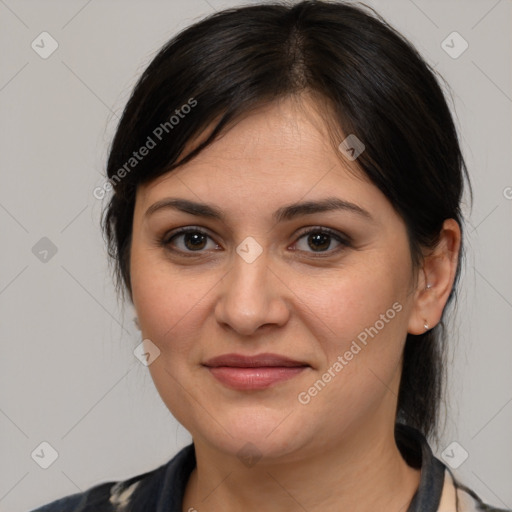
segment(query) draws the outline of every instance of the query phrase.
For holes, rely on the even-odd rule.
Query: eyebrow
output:
[[[338,210],[355,213],[371,221],[374,220],[370,213],[366,210],[355,204],[336,197],[329,197],[324,199],[316,201],[309,201],[294,203],[280,208],[274,212],[273,218],[276,222],[280,222],[290,220],[299,216]],[[225,216],[222,210],[211,204],[195,202],[190,200],[179,198],[166,198],[156,202],[147,209],[144,215],[146,217],[150,216],[156,212],[167,209],[172,209],[193,215],[224,221]]]

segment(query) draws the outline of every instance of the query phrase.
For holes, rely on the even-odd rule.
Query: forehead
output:
[[[337,149],[336,142],[321,111],[313,101],[288,99],[264,107],[240,119],[193,159],[185,164],[138,188],[137,197],[138,208],[146,207],[168,195],[180,194],[196,201],[215,202],[228,206],[236,204],[241,208],[250,209],[253,213],[270,206],[307,199],[319,199],[334,194],[357,203],[385,203],[385,199],[378,189],[371,183],[357,166],[357,161],[351,162]],[[195,140],[190,142],[184,151],[185,155],[206,137],[208,129]]]

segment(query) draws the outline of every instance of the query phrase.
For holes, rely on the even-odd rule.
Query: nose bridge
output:
[[[279,288],[279,281],[274,278],[268,267],[270,263],[268,252],[257,248],[251,240],[240,244],[237,248],[237,253],[233,255],[233,260],[228,273],[223,280],[222,291],[216,306],[216,317],[219,322],[227,325],[242,334],[251,334],[262,325],[269,324],[275,324],[282,325],[287,316],[287,309]]]
[[[261,297],[267,290],[264,289],[268,286],[268,271],[266,257],[261,257],[256,261],[248,263],[238,256],[234,258],[231,271],[232,277],[232,287],[230,290],[230,294],[235,296],[240,295],[242,300],[250,299],[253,300]]]

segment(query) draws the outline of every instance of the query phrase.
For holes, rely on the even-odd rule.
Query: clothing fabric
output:
[[[182,512],[182,504],[184,493],[188,479],[196,464],[194,445],[190,444],[184,448],[168,462],[158,468],[123,481],[102,483],[83,492],[70,495],[33,510],[30,512]],[[421,468],[421,473],[419,486],[406,512],[512,512],[512,510],[494,508],[486,504],[472,491],[457,481],[448,467],[435,457],[427,441],[421,432],[408,426],[397,424],[395,430],[396,441],[402,455],[410,467]]]

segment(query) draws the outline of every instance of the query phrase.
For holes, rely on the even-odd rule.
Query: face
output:
[[[144,338],[161,352],[148,367],[159,393],[172,414],[188,429],[197,444],[234,455],[249,441],[267,458],[296,458],[310,451],[332,449],[355,433],[393,426],[402,354],[415,295],[413,271],[405,225],[384,195],[371,182],[347,167],[357,162],[344,162],[331,143],[313,103],[305,101],[300,108],[289,99],[251,114],[185,165],[137,189],[130,262],[133,301]],[[271,354],[294,361],[284,363],[277,358],[253,363],[259,368],[241,368],[247,361],[223,361],[215,368],[207,365],[211,359],[228,354],[251,356]],[[212,209],[206,211],[183,201],[207,205]]]

